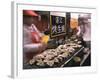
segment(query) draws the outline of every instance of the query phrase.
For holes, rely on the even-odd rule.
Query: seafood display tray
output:
[[[78,54],[82,52],[81,51],[85,48],[83,47],[79,48],[78,48],[74,51],[76,52],[71,53],[71,55],[67,57],[58,63],[57,64],[55,63],[52,67],[48,66],[38,66],[33,64],[33,65],[28,64],[24,64],[24,69],[35,69],[48,68],[58,68],[63,67],[71,60]]]

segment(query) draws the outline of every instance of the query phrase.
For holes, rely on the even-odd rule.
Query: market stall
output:
[[[90,58],[87,63],[86,61],[88,57],[89,57],[91,53],[90,48],[87,47],[83,40],[81,36],[77,36],[78,31],[77,30],[80,25],[79,25],[80,23],[79,18],[79,16],[80,18],[79,13],[72,13],[72,14],[68,12],[69,13],[61,12],[55,12],[51,11],[53,12],[46,12],[46,15],[50,17],[47,19],[51,19],[46,21],[51,21],[45,24],[49,24],[49,27],[45,28],[47,27],[43,28],[46,30],[42,30],[42,27],[41,30],[45,35],[41,38],[42,40],[40,41],[46,44],[46,46],[45,50],[40,51],[33,56],[32,57],[28,62],[24,64],[24,69],[30,69],[37,68],[35,69],[42,68],[49,68],[66,67],[71,67],[80,66],[84,66],[85,61],[86,63],[85,67],[86,66],[90,66],[91,65]],[[42,17],[41,18],[45,17],[42,15],[45,14],[40,11],[36,11],[38,14],[39,12]],[[42,20],[44,19],[40,19]],[[39,21],[41,22],[43,21]]]
[[[74,37],[70,37],[72,38],[65,40],[65,44],[61,45],[60,44],[57,48],[53,49],[48,49],[44,51],[43,52],[38,54],[35,56],[32,57],[34,58],[30,60],[29,63],[26,64],[30,67],[28,68],[50,68],[59,67],[63,67],[70,61],[78,54],[79,54],[83,51],[84,47],[82,45],[81,41],[80,41]]]

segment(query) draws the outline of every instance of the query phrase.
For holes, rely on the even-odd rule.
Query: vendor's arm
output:
[[[37,52],[41,51],[43,46],[42,45],[41,43],[33,43],[35,44],[32,43],[30,44],[25,44],[24,47],[24,51],[27,52]]]

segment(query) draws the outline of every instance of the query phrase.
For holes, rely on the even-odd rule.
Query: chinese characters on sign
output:
[[[66,32],[65,28],[66,30],[65,25],[65,17],[59,16],[53,16],[52,14],[51,19],[51,36],[58,36],[63,34],[66,33],[65,30]]]

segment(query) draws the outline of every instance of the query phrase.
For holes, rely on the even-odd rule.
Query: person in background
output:
[[[84,47],[83,54],[84,52],[83,56],[84,55],[82,60],[80,64],[80,65],[85,66],[90,66],[91,64],[91,23],[90,18],[91,20],[91,15],[89,14],[82,14],[84,15],[79,15],[79,25],[77,29],[78,29],[77,36],[81,39],[82,43],[82,44]],[[85,58],[88,54],[89,54],[89,55],[86,60],[85,59]],[[84,63],[83,64],[84,59],[85,61]]]
[[[82,38],[83,42],[83,44],[85,47],[90,48],[91,38],[91,25],[90,18],[91,20],[90,14],[86,14],[82,15],[79,15],[79,25],[77,35]]]
[[[34,11],[30,10],[23,10],[23,41],[24,39],[23,46],[23,52],[24,60],[23,58],[24,62],[25,63],[32,58],[34,57],[32,56],[43,51],[44,49],[45,51],[46,46],[47,45],[41,42],[41,38],[43,35],[36,27],[33,22],[34,22],[34,18],[32,17],[38,17],[38,13],[37,15]]]

